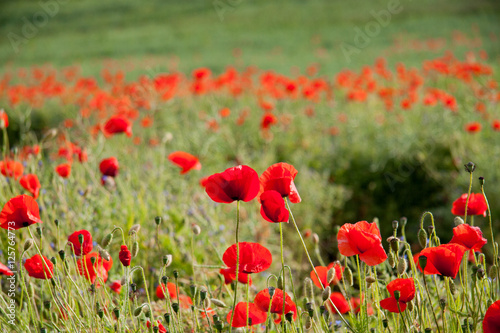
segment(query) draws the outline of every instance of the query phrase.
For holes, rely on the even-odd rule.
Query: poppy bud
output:
[[[443,298],[442,297],[439,301],[439,303],[441,310],[445,310],[444,309],[446,305],[446,300]]]
[[[163,263],[165,267],[169,267],[171,265],[173,258],[171,254],[170,254],[163,256]]]
[[[306,298],[310,300],[312,300],[314,299],[313,288],[312,280],[309,278],[305,278],[304,283],[304,293]]]
[[[322,298],[324,302],[328,300],[331,294],[331,290],[330,286],[328,286],[323,290],[322,294]]]
[[[128,235],[130,236],[134,234],[138,233],[138,232],[140,229],[140,224],[134,224],[129,230],[129,231]]]
[[[384,329],[385,328],[389,327],[388,326],[388,319],[386,318],[385,317],[382,321]]]
[[[484,184],[484,177],[480,176],[482,177],[479,177],[480,186],[483,186]]]
[[[209,308],[211,304],[211,300],[208,298],[204,298],[206,299],[202,300],[202,304],[205,308]]]
[[[391,249],[397,254],[399,250],[399,239],[398,239],[395,237],[393,237],[390,242]]]
[[[473,173],[474,172],[476,167],[474,163],[472,162],[468,162],[468,163],[464,165],[466,171],[470,173]]]
[[[102,241],[102,246],[105,248],[110,244],[113,238],[113,234],[111,233],[110,233],[106,235]]]
[[[110,256],[109,252],[99,246],[98,245],[98,250],[99,254],[104,260],[109,261],[110,261]]]
[[[33,284],[29,284],[28,289],[28,294],[31,298],[32,297],[34,296],[34,288]]]
[[[158,227],[160,225],[162,221],[162,217],[158,216],[155,217],[155,222]]]
[[[312,240],[314,244],[318,244],[319,242],[319,237],[317,233],[313,233],[312,238]]]
[[[60,223],[58,219],[56,219],[55,218],[54,223],[56,226],[57,227],[59,227]]]
[[[458,225],[464,224],[464,220],[459,216],[457,216],[454,218],[454,222],[455,226],[460,226]]]
[[[410,312],[413,311],[414,307],[413,301],[408,302],[406,303],[407,305],[408,312],[409,310]]]
[[[484,267],[485,263],[485,257],[484,253],[480,253],[478,257],[478,259],[479,263],[483,265]]]
[[[191,286],[190,284],[190,292],[193,297],[196,295],[197,288],[196,285],[192,284]]]
[[[493,278],[492,279],[497,277],[498,273],[498,267],[496,265],[492,265],[490,268],[489,273],[489,277]]]
[[[193,234],[195,235],[199,235],[201,232],[201,227],[200,229],[199,225],[195,224],[193,224],[192,229]]]
[[[220,321],[214,321],[214,325],[217,331],[218,330],[220,332],[222,332],[223,326],[223,325],[222,321],[218,320]]]
[[[453,295],[455,294],[456,290],[455,284],[453,280],[451,279],[447,279],[449,288],[450,289],[450,293]]]
[[[305,322],[305,326],[304,326],[306,330],[308,330],[312,328],[312,322],[311,317],[306,317]]]
[[[399,258],[397,268],[398,274],[401,275],[407,270],[408,266],[407,262],[405,258]]]
[[[282,290],[284,289],[283,279],[284,278],[280,275],[277,281],[277,287]]]
[[[422,248],[426,248],[427,242],[427,233],[424,229],[420,229],[418,233],[418,239],[419,243]]]
[[[479,279],[483,279],[485,276],[485,272],[483,268],[479,268],[477,272],[477,276]]]
[[[161,277],[162,283],[166,285],[168,281],[168,277],[167,276],[163,276]]]
[[[227,307],[225,303],[223,301],[213,298],[211,299],[211,303],[212,303],[218,307],[222,308],[226,308]]]
[[[346,267],[343,273],[343,278],[347,286],[352,286],[353,284],[353,274],[350,268],[348,267]]]
[[[334,280],[336,276],[336,272],[334,267],[333,267],[328,271],[327,276],[327,284],[331,284],[333,280]]]
[[[28,238],[25,242],[23,246],[23,251],[25,252],[29,250],[33,245],[34,244],[34,240],[30,238]]]
[[[119,319],[120,315],[120,309],[117,307],[116,306],[113,310],[114,316],[115,314],[116,319]]]
[[[137,241],[136,241],[132,244],[131,253],[132,257],[136,258],[135,257],[137,256],[139,249],[139,245]]]
[[[392,268],[394,268],[396,264],[396,260],[395,257],[394,252],[389,252],[388,257],[388,262]]]
[[[137,317],[141,314],[143,309],[143,305],[142,305],[138,307],[133,311],[133,315],[136,317]]]
[[[367,276],[365,280],[367,284],[368,289],[371,285],[372,284],[376,282],[376,279],[374,277],[370,276]]]
[[[127,267],[130,266],[131,258],[132,260],[132,255],[130,251],[128,249],[126,245],[122,245],[119,254],[119,259],[123,266]]]
[[[59,253],[59,256],[62,261],[66,260],[65,259],[65,251],[63,250],[61,250],[57,253]]]
[[[421,254],[418,259],[420,267],[421,267],[422,271],[424,271],[427,264],[427,257],[422,255]]]
[[[55,257],[51,257],[50,260],[55,266],[57,262]]]
[[[171,318],[171,314],[169,313],[165,313],[164,315],[165,321],[167,325],[170,325]]]

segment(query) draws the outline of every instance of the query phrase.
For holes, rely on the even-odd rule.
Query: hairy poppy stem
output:
[[[238,283],[239,267],[239,230],[240,216],[239,212],[240,206],[240,200],[237,200],[237,210],[236,229],[235,233],[236,245],[236,257],[237,255],[236,266],[235,287],[233,302],[233,308],[231,313],[231,317],[229,325],[230,325],[230,332],[232,332],[232,328],[235,311],[237,298]],[[247,319],[248,321],[248,316]]]
[[[284,262],[283,241],[283,232],[282,223],[279,223],[280,237],[280,251],[281,255],[282,273],[281,272],[282,280],[283,286],[282,284],[283,300],[283,308],[281,324],[283,332],[285,329],[285,308],[286,304],[285,287],[286,286],[285,279],[285,267]]]
[[[439,326],[435,312],[432,305],[432,298],[431,298],[429,290],[427,284],[425,276],[425,274],[424,273],[423,278],[425,288],[428,298],[429,303],[431,308],[431,312],[433,315],[436,326],[439,333],[441,332]]]
[[[307,257],[310,264],[323,290],[325,289],[318,274],[313,263],[301,233],[294,218],[293,214],[291,210],[288,202],[288,198],[285,198],[285,203],[288,210],[290,214],[290,217],[298,234]],[[355,332],[341,313],[331,299],[329,299],[330,303],[337,313],[341,319],[342,321],[350,331]]]
[[[472,187],[473,175],[473,171],[472,171],[468,174],[470,174],[470,178],[469,183],[468,193],[465,206],[464,218],[464,222],[467,223],[467,219],[468,205],[471,193]]]
[[[495,264],[498,268],[498,249],[495,244],[495,239],[492,224],[491,212],[489,203],[484,190],[484,178],[480,177],[481,189],[481,191],[485,200],[487,207],[489,223],[489,225],[491,236],[493,251],[493,256],[494,266]],[[497,295],[498,290],[500,290],[500,270],[497,269],[497,273],[496,280],[497,288],[492,288],[495,290],[493,299],[497,299],[496,295]]]

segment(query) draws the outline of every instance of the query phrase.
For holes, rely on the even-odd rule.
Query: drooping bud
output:
[[[134,224],[129,230],[129,231],[128,235],[130,236],[136,234],[137,234],[140,229],[140,224]]]
[[[269,286],[268,288],[268,292],[270,296],[270,299],[271,301],[275,293],[275,290],[276,288],[272,286]]]
[[[399,239],[395,237],[393,237],[390,242],[391,249],[393,250],[395,254],[397,254],[399,250]]]
[[[323,290],[322,294],[322,298],[324,302],[328,300],[331,294],[331,290],[330,286],[328,286]]]
[[[489,277],[493,279],[496,278],[497,278],[498,274],[498,267],[496,265],[492,265],[490,268],[489,273]]]
[[[304,326],[306,330],[310,330],[312,327],[312,322],[311,317],[306,317],[305,321],[305,325]]]
[[[211,303],[215,305],[220,308],[225,308],[227,307],[225,303],[223,301],[213,298],[211,299]]]
[[[418,232],[418,239],[419,243],[422,248],[426,248],[428,235],[427,236],[427,232],[423,229],[420,229]]]
[[[171,314],[169,313],[165,313],[164,315],[165,321],[168,327],[169,324],[170,325],[171,318]]]
[[[65,259],[65,252],[64,250],[60,250],[58,253],[61,260],[64,261]]]
[[[171,254],[169,254],[164,256],[163,257],[163,263],[165,267],[169,267],[171,264],[173,260],[173,258]]]
[[[23,252],[25,252],[29,250],[34,244],[34,240],[30,238],[27,238],[23,246]]]
[[[328,271],[327,276],[327,284],[331,284],[334,280],[336,276],[336,271],[334,267],[333,267]]]
[[[414,307],[413,301],[408,302],[406,303],[407,305],[408,312],[409,310],[410,312],[413,311]]]
[[[353,286],[354,282],[353,281],[353,275],[352,270],[348,267],[347,266],[344,270],[343,274],[343,278],[347,286]]]
[[[443,298],[442,297],[439,301],[439,303],[441,310],[445,310],[444,309],[446,305],[446,300]]]
[[[42,227],[37,227],[36,230],[36,232],[40,239],[41,237],[42,239]]]
[[[308,304],[307,302],[305,308],[308,313],[310,318],[312,318],[314,315],[314,309],[313,304],[312,302],[308,302]]]
[[[120,315],[120,309],[117,307],[116,306],[113,310],[113,312],[115,316],[116,319],[119,319]]]
[[[139,243],[136,241],[134,241],[133,245],[132,243],[131,254],[134,259],[137,255],[139,250]]]
[[[370,287],[371,287],[372,284],[376,282],[376,279],[374,277],[370,276],[369,276],[367,277],[366,277],[365,281],[366,281],[368,289]]]
[[[101,257],[107,261],[111,260],[110,259],[110,254],[104,249],[99,246],[97,248],[99,253]]]
[[[178,313],[179,309],[179,303],[172,303],[172,309],[173,309],[175,313]]]
[[[395,257],[394,252],[390,251],[392,252],[389,252],[388,257],[388,262],[392,268],[394,268],[396,264],[396,260]]]
[[[110,233],[106,235],[102,241],[102,243],[101,241],[103,247],[106,248],[111,242],[113,238],[113,235],[114,234]]]
[[[399,258],[397,266],[397,271],[399,275],[402,275],[407,270],[408,266],[407,260],[404,258]]]
[[[133,315],[136,317],[137,317],[142,313],[143,309],[143,305],[142,305],[138,307],[133,311]]]
[[[312,240],[314,244],[318,244],[319,242],[319,237],[317,233],[313,233],[312,238]]]
[[[281,274],[278,278],[277,283],[277,287],[282,290],[284,290],[284,283],[282,275]]]

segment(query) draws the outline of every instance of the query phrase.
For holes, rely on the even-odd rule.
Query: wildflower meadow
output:
[[[272,15],[261,12],[277,4],[217,1],[202,8],[198,2],[172,5],[172,20],[184,16],[215,34],[214,20],[235,30],[246,43],[260,35],[264,44],[287,46],[284,30],[295,31],[297,40],[307,37],[297,55],[274,48],[262,53],[238,46],[226,29],[227,45],[214,37],[212,54],[207,33],[192,56],[191,27],[178,21],[178,52],[169,49],[169,57],[153,57],[159,39],[149,40],[147,31],[163,19],[161,5],[156,13],[125,1],[116,7],[123,17],[151,17],[150,27],[140,25],[125,33],[143,42],[144,54],[133,43],[113,44],[120,54],[92,59],[97,54],[108,55],[107,43],[75,45],[69,40],[91,41],[101,22],[115,19],[112,5],[94,2],[73,4],[55,1],[6,6],[5,29],[12,29],[14,13],[30,10],[47,13],[47,22],[24,20],[37,28],[36,33],[8,32],[8,40],[19,60],[12,60],[0,46],[0,57],[6,60],[0,74],[0,332],[275,332],[500,333],[500,273],[499,269],[500,199],[500,56],[498,23],[490,23],[489,2],[442,4],[433,16],[411,3],[371,5],[368,19],[360,21],[355,10],[346,9],[336,28],[326,23],[321,0],[281,6],[282,11],[308,25],[271,28]],[[61,24],[78,27],[80,15],[97,14],[85,36],[65,35]],[[415,7],[442,30],[415,33],[411,28]],[[253,18],[270,32],[267,36],[257,25],[244,34],[246,18]],[[326,36],[329,28],[344,39],[333,47]],[[343,24],[354,25],[352,36],[340,30]],[[66,51],[51,54],[52,41]],[[472,9],[456,28],[456,15],[467,12]],[[306,8],[318,18],[300,18]],[[346,7],[334,3],[327,5],[339,10]],[[370,27],[378,27],[381,33],[371,34]],[[40,63],[29,50],[39,51]],[[78,61],[77,51],[89,57]]]

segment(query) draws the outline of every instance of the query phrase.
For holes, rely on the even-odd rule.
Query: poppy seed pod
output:
[[[120,309],[116,307],[113,309],[114,316],[115,314],[116,319],[119,319],[120,315]]]
[[[470,173],[473,173],[474,172],[476,167],[474,163],[472,162],[468,162],[468,163],[464,165],[466,171]]]
[[[392,223],[392,227],[395,232],[398,228],[399,224],[400,223],[396,220],[393,220]]]
[[[427,263],[427,257],[422,255],[418,257],[419,264],[422,270],[425,270]]]
[[[60,250],[58,253],[61,260],[64,261],[65,259],[65,252],[64,250]]]

